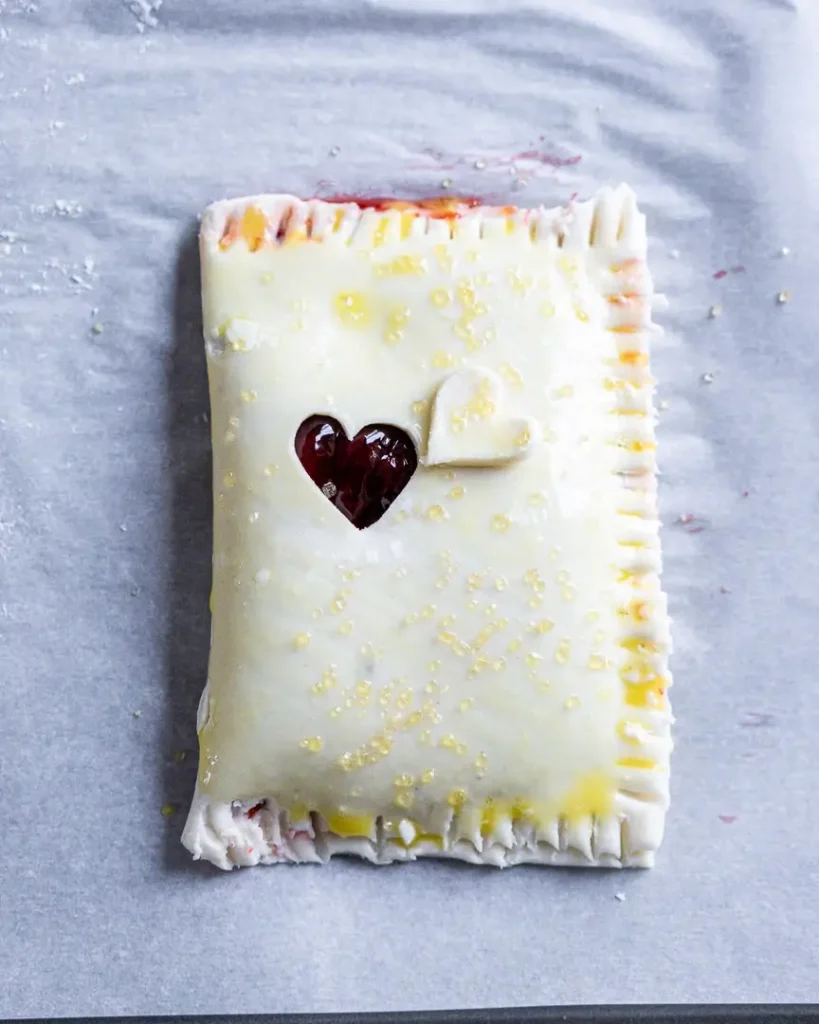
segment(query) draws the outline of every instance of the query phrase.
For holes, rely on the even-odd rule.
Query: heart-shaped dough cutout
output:
[[[338,420],[322,415],[313,415],[304,420],[296,433],[295,452],[311,479],[333,505],[346,516],[357,529],[365,529],[379,520],[406,486],[416,469],[418,460],[414,444],[404,430],[390,424],[371,424],[364,427],[351,440]]]
[[[477,366],[460,370],[446,378],[436,393],[431,416],[425,465],[497,466],[527,458],[531,453],[540,436],[539,423],[530,417],[506,417],[503,412],[503,381],[493,372]]]

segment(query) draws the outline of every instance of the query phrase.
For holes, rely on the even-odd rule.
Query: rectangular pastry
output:
[[[667,611],[660,585],[652,381],[648,369],[653,289],[646,263],[645,221],[630,190],[623,186],[561,209],[490,208],[463,200],[326,202],[272,194],[214,204],[205,212],[201,229],[204,320],[212,411],[214,478],[214,546],[211,663],[199,715],[200,763],[198,783],[183,839],[190,852],[223,868],[260,863],[325,861],[335,853],[357,854],[379,864],[433,855],[503,866],[521,863],[650,866],[661,839],[668,796],[670,729]]]

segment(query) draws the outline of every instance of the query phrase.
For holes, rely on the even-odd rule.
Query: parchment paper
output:
[[[517,2],[178,0],[0,0],[0,1015],[360,1010],[573,1002],[819,1000],[819,826],[817,822],[819,511],[817,232],[819,225],[819,10],[813,0],[548,0]],[[206,386],[199,317],[196,215],[212,199],[264,190],[424,195],[450,190],[520,204],[553,203],[626,179],[650,216],[654,277],[672,301],[653,362],[663,402],[660,431],[667,585],[676,622],[677,746],[667,841],[655,872],[626,874],[516,869],[506,873],[431,862],[380,870],[359,863],[222,873],[190,862],[178,841],[195,774],[195,707],[206,672],[211,511]]]

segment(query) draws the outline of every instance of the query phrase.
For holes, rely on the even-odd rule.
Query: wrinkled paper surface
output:
[[[819,705],[816,671],[819,482],[817,300],[819,9],[809,0],[533,0],[518,2],[179,0],[0,0],[0,1016],[361,1010],[557,1003],[819,1000],[819,828],[814,806]],[[226,875],[191,861],[178,842],[195,775],[195,708],[206,673],[211,510],[205,365],[200,330],[196,216],[210,200],[262,191],[428,195],[450,190],[516,204],[559,203],[625,179],[649,216],[653,276],[671,301],[653,363],[659,386],[666,584],[676,625],[673,802],[657,869],[646,874],[520,869],[502,873],[434,861],[382,870],[343,860],[321,869],[259,869]]]

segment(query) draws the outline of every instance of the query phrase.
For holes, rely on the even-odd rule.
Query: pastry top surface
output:
[[[652,287],[646,264],[646,228],[630,191],[622,186],[564,210],[489,208],[451,199],[424,204],[301,201],[289,196],[260,196],[213,205],[202,223],[203,300],[212,406],[215,508],[213,634],[207,707],[201,730],[201,789],[217,801],[273,796],[281,805],[364,823],[379,815],[407,815],[425,832],[434,832],[452,812],[484,816],[490,807],[537,822],[611,814],[618,792],[661,803],[667,798],[669,642],[664,598],[659,590],[652,389],[647,367]],[[415,446],[419,466],[385,514],[367,529],[356,529],[309,477],[293,446],[300,424],[313,415],[335,420],[351,438],[365,427],[386,423],[405,432]]]

